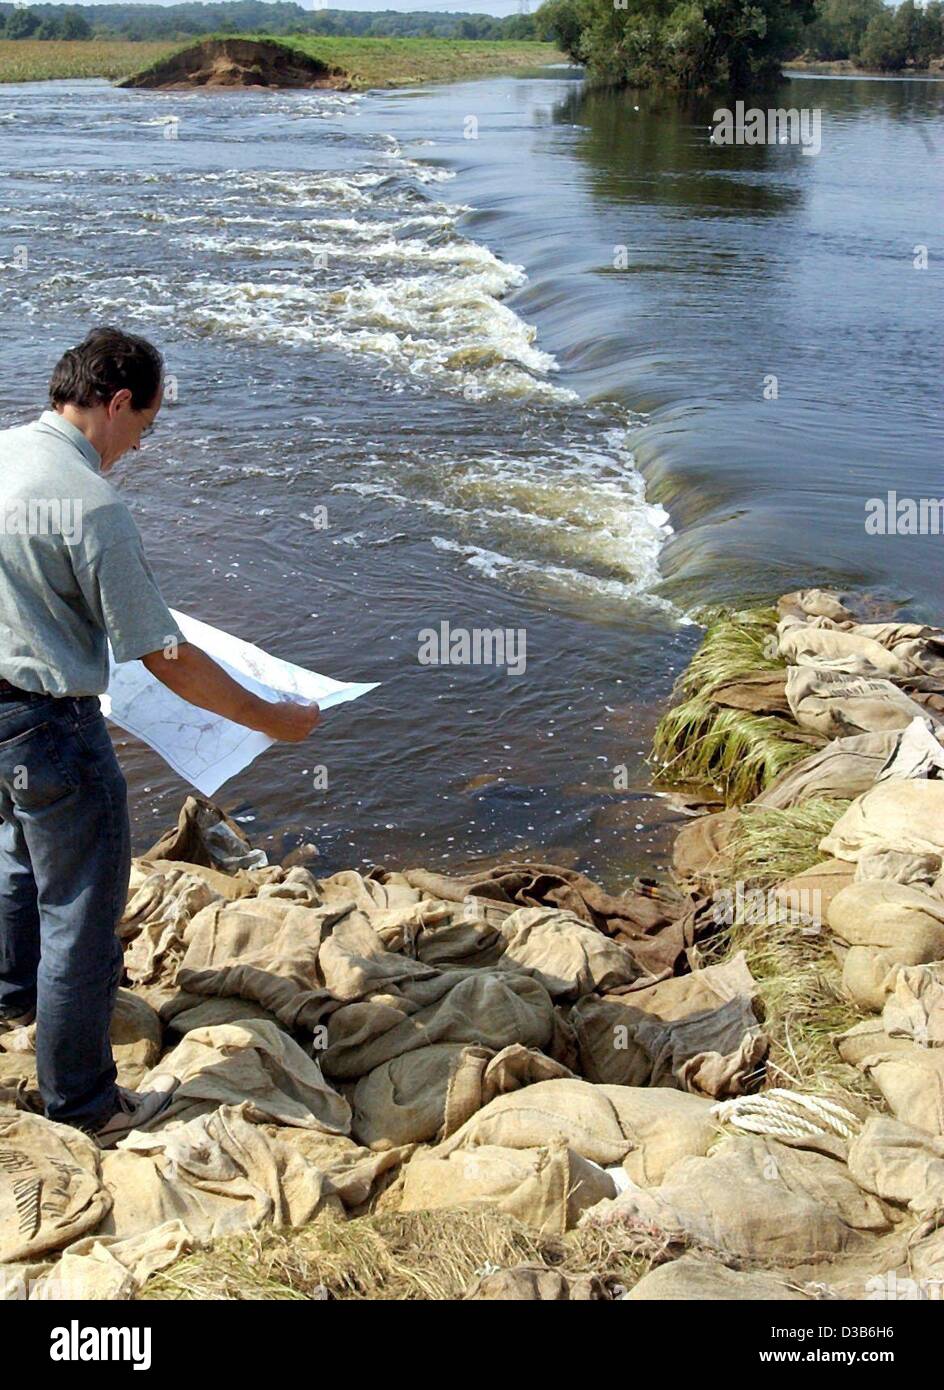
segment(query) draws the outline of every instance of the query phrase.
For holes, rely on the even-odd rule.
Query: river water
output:
[[[457,866],[512,853],[576,864],[615,887],[662,862],[672,813],[646,790],[645,750],[659,709],[698,638],[694,609],[816,582],[863,587],[908,615],[941,618],[944,537],[866,534],[868,498],[941,496],[941,166],[944,155],[944,83],[794,78],[776,103],[821,110],[822,150],[812,158],[795,145],[718,146],[709,135],[715,102],[684,106],[641,93],[591,93],[565,68],[465,84],[381,93],[128,92],[90,81],[0,88],[0,419],[8,426],[36,414],[54,358],[96,322],[112,321],[155,339],[175,385],[152,440],[112,475],[134,510],[168,602],[285,657],[340,678],[383,682],[370,697],[328,714],[313,740],[272,749],[217,798],[275,858],[302,841],[316,844],[323,870],[367,864]],[[187,789],[151,752],[115,731],[132,794],[136,848],[143,849],[173,817]],[[419,659],[424,628],[510,633],[519,673],[493,663],[428,665]]]

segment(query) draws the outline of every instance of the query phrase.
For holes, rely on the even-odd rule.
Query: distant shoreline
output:
[[[162,42],[95,39],[83,41],[0,40],[0,84],[95,78],[126,80],[143,76],[151,68],[217,39],[274,43],[290,52],[299,52],[343,75],[342,85],[349,90],[362,90],[491,76],[565,61],[553,44],[525,41],[344,38],[309,36],[233,35],[219,36],[206,35],[183,41]]]
[[[857,66],[849,59],[829,61],[797,59],[783,64],[784,73],[796,72],[812,75],[818,74],[855,77],[878,77],[888,79],[913,79],[944,78],[944,60],[936,60],[929,68],[917,70],[911,69],[892,71]]]

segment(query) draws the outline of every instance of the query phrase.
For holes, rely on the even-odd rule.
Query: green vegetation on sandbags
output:
[[[776,609],[762,609],[720,614],[709,622],[702,644],[675,686],[677,702],[660,720],[654,736],[652,761],[659,765],[658,780],[668,784],[715,788],[728,805],[738,805],[755,797],[788,766],[809,754],[810,746],[796,740],[796,726],[782,718],[719,707],[710,698],[719,687],[753,673],[785,669],[776,648]]]
[[[727,849],[731,865],[730,878],[748,888],[766,888],[790,878],[823,861],[819,845],[851,803],[847,800],[814,797],[788,808],[749,808],[741,817],[729,840]]]

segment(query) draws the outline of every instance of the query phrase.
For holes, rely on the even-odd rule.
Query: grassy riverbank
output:
[[[287,41],[290,46],[326,64],[342,68],[349,75],[353,88],[388,87],[435,81],[448,81],[513,71],[564,61],[564,57],[553,44],[503,41],[497,42],[425,39],[338,38],[300,37]]]
[[[514,71],[562,61],[562,56],[552,44],[528,42],[498,42],[421,39],[326,38],[300,36],[276,41],[334,68],[341,68],[348,77],[348,85],[355,89],[401,86],[433,81],[449,81]],[[147,70],[153,64],[192,46],[203,39],[184,43],[108,41],[0,41],[0,82],[6,83],[89,77],[121,79]],[[247,39],[269,37],[258,35],[239,35]]]
[[[68,41],[0,40],[0,83],[14,83],[61,79],[99,78],[113,79],[125,77],[141,68],[166,56],[181,46],[177,43],[112,40]]]
[[[784,72],[800,75],[814,75],[893,78],[944,78],[944,59],[934,59],[928,68],[918,69],[910,67],[894,72],[859,66],[849,59],[831,61],[810,59],[798,59],[783,63]]]

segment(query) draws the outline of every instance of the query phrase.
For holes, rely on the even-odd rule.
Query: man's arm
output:
[[[257,697],[234,680],[200,648],[190,643],[181,643],[174,648],[173,654],[161,650],[149,653],[140,658],[150,673],[187,702],[215,713],[278,740],[296,742],[308,736],[319,722],[320,712],[317,704],[302,704],[287,700],[272,703]]]

